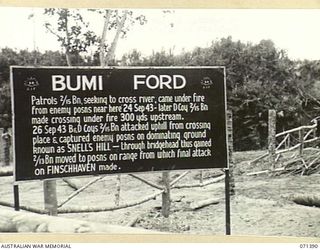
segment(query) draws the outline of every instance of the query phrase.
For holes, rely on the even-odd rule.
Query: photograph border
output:
[[[137,8],[144,9],[149,8],[180,9],[178,8],[191,9],[320,9],[320,0],[291,0],[283,1],[271,0],[267,1],[255,0],[214,0],[178,0],[174,1],[166,0],[155,0],[151,1],[145,0],[125,0],[121,1],[117,0],[111,0],[107,1],[103,0],[85,0],[81,1],[69,0],[70,1],[60,0],[53,1],[45,0],[0,0],[0,7],[49,7],[55,7],[78,8],[100,8],[104,7],[117,8]],[[135,235],[119,234],[115,235],[103,234],[43,234],[5,233],[0,233],[0,243],[13,242],[58,242],[62,243],[66,242],[71,243],[139,243],[143,242],[148,243],[162,243],[166,242],[171,243],[262,243],[311,243],[320,242],[320,239],[308,237],[290,237],[242,236],[225,236],[207,235],[165,234],[159,235]]]

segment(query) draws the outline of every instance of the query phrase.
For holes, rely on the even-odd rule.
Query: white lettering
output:
[[[81,86],[81,80],[80,82],[78,77],[80,76],[77,76],[76,87],[72,87],[71,84],[70,75],[67,75],[66,78],[67,85],[67,89],[71,91],[75,91],[80,90]]]
[[[160,82],[157,76],[153,75],[149,75],[146,80],[146,84],[149,89],[154,89],[158,88],[158,87],[160,83]],[[156,83],[152,85],[152,84],[151,80],[154,79],[154,81],[152,82]]]
[[[96,76],[92,76],[91,80],[89,81],[87,77],[88,76],[83,75],[82,78],[82,90],[86,90],[86,86],[88,90],[93,89],[91,90],[96,90],[97,88],[97,80]]]
[[[147,76],[145,75],[134,75],[134,89],[137,90],[138,88],[138,84],[142,84],[146,83],[141,79],[140,81],[138,78],[144,78]]]
[[[186,80],[184,76],[178,75],[174,75],[173,78],[173,88],[176,89],[181,89],[185,87],[186,85]],[[182,81],[180,85],[178,85],[178,79],[181,79]]]
[[[75,78],[71,79],[71,75],[62,76],[64,75],[52,75],[52,90],[55,91],[62,91],[66,90],[73,91],[84,90],[82,91],[89,90],[103,90],[103,80],[101,75],[99,76],[91,76],[91,78],[85,75],[77,75]]]
[[[66,87],[65,82],[65,77],[62,75],[52,75],[52,87],[53,91],[63,91],[65,88]]]
[[[171,76],[167,75],[160,75],[160,81],[161,87],[159,88],[163,89],[163,86],[165,86],[169,89],[171,89],[173,88],[169,85],[172,80]]]
[[[172,75],[174,76],[166,75],[158,75],[160,76],[154,75],[148,75],[150,76],[142,75],[134,75],[134,90],[137,90],[139,87],[139,85],[145,85],[147,88],[152,89],[165,89],[163,88],[172,89],[181,89],[185,87],[186,85],[186,79],[184,76],[180,75]]]

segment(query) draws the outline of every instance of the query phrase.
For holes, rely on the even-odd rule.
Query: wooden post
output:
[[[276,157],[275,150],[276,152],[276,111],[274,110],[269,110],[268,115],[268,145],[269,159],[270,169],[273,171],[275,169]]]
[[[320,137],[320,119],[319,117],[316,121],[316,125],[317,123],[316,128],[316,136],[319,137]]]
[[[48,214],[53,216],[57,216],[57,199],[56,184],[56,180],[44,180],[43,183],[44,193],[44,197],[45,209],[48,213]]]
[[[116,186],[115,201],[115,205],[118,206],[120,205],[120,200],[121,184],[121,175],[119,174],[117,175]]]
[[[226,231],[226,235],[231,235],[231,217],[230,200],[230,180],[229,169],[226,169],[225,172],[225,211]]]
[[[13,132],[12,128],[9,128],[8,131],[10,139],[9,142],[9,151],[8,155],[9,157],[9,161],[12,162],[13,160],[13,141],[12,143],[13,139]]]
[[[162,173],[162,178],[164,187],[164,191],[162,194],[162,215],[167,218],[169,217],[170,213],[170,206],[171,202],[170,197],[170,176],[168,171],[166,171]]]
[[[300,157],[303,153],[304,143],[303,133],[303,129],[300,129],[299,132],[299,144],[300,142],[299,151],[299,152]]]
[[[4,166],[9,166],[10,164],[10,152],[11,136],[7,128],[4,128],[3,131],[2,136],[1,134],[3,147],[4,161]]]
[[[4,164],[4,144],[3,146],[4,141],[2,137],[3,132],[3,128],[0,128],[0,162],[2,162]],[[4,166],[4,165],[0,165],[3,166]]]
[[[229,163],[229,174],[230,190],[230,194],[233,195],[235,194],[235,182],[233,172],[235,165],[233,157],[233,117],[232,112],[231,110],[227,110],[227,131],[228,145]]]
[[[19,211],[20,209],[19,194],[19,186],[16,184],[13,185],[14,197],[14,207],[15,211]]]

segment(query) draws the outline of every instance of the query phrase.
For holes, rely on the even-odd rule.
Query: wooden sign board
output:
[[[227,168],[226,112],[225,67],[169,67],[91,68],[49,67],[13,67],[11,70],[13,106],[15,177],[15,181],[45,179],[78,176],[123,173],[189,169]]]

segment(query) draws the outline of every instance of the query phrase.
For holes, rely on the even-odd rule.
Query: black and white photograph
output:
[[[20,7],[0,6],[0,234],[47,233],[163,235],[178,235],[306,237],[312,239],[320,239],[320,56],[320,9],[285,9],[143,8],[100,8]]]

